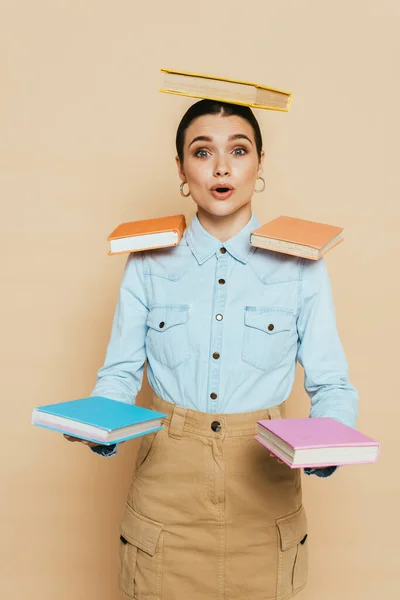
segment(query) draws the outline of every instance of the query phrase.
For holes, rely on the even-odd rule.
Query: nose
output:
[[[225,176],[229,174],[229,170],[223,169],[217,169],[215,172],[215,176],[222,177],[220,176]]]
[[[230,168],[228,162],[223,157],[219,157],[217,161],[216,162],[214,170],[214,175],[217,177],[222,177],[226,176],[230,174]]]

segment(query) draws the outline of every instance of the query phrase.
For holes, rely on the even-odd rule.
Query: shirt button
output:
[[[225,284],[225,280],[223,279],[219,279],[218,282],[220,284]]]
[[[213,356],[214,359],[219,359],[220,355],[218,352],[214,352],[212,356]]]
[[[222,247],[220,249],[220,253],[223,254],[227,253],[226,252],[226,248]]]
[[[268,330],[271,331],[275,330],[274,329],[274,325],[273,324],[269,324],[268,326]]]
[[[219,321],[221,321],[223,319],[223,315],[221,314],[217,314],[215,318]]]
[[[217,398],[217,394],[215,393],[211,393],[210,395],[211,399],[215,400]]]
[[[165,326],[165,321],[164,323],[163,321],[159,323],[159,327],[162,328]]]
[[[213,421],[211,424],[211,429],[215,432],[217,432],[221,430],[221,423],[217,421]]]

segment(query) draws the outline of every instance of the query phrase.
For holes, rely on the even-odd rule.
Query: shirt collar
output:
[[[248,222],[237,234],[226,241],[222,242],[206,231],[199,221],[197,211],[186,231],[186,239],[189,246],[197,261],[200,265],[209,259],[222,246],[237,260],[245,264],[255,249],[249,242],[250,232],[259,227],[260,223],[254,212]]]

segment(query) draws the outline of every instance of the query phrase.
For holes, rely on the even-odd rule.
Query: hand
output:
[[[71,442],[80,442],[92,448],[93,447],[100,445],[102,444],[100,444],[76,437],[67,435],[68,434],[63,434],[66,439]]]
[[[277,459],[278,463],[285,464],[287,463],[285,463],[274,454],[270,452],[270,456],[273,458]]]

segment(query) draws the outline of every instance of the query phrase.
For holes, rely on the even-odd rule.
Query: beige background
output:
[[[381,458],[377,464],[343,468],[330,479],[305,478],[304,499],[309,513],[310,577],[304,600],[318,600],[395,598],[399,592],[399,481],[396,456],[399,416],[398,384],[400,207],[398,182],[400,15],[398,0],[254,2],[223,1],[138,3],[133,0],[35,0],[0,0],[0,138],[2,378],[0,597],[9,600],[117,600],[116,564],[119,522],[137,448],[137,441],[124,445],[116,459],[102,459],[85,448],[29,424],[33,406],[89,395],[104,356],[125,258],[107,256],[106,236],[119,222],[182,212],[191,220],[195,208],[192,200],[180,198],[174,159],[174,136],[179,119],[192,100],[157,93],[161,66],[262,82],[294,92],[290,114],[256,111],[264,135],[266,191],[254,197],[253,207],[261,222],[283,213],[345,226],[346,242],[326,257],[334,291],[339,330],[350,365],[351,380],[360,391],[360,429],[382,441]],[[299,373],[290,403],[290,415],[307,415],[308,403]],[[151,396],[146,379],[138,400],[146,406]]]

